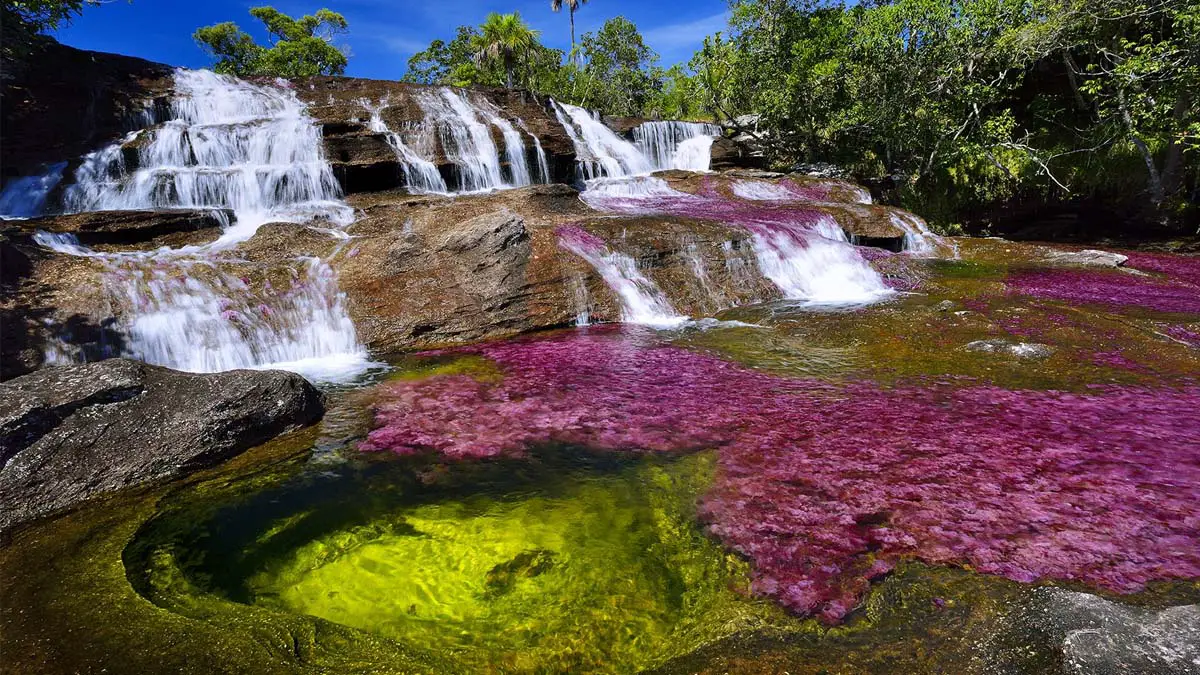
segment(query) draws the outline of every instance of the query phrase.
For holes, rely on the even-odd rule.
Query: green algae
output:
[[[886,384],[956,376],[1008,388],[1082,391],[1097,384],[1160,384],[1191,377],[1200,370],[1200,350],[1168,335],[1169,326],[1187,326],[1176,316],[1139,308],[1076,307],[1062,302],[1010,294],[1003,282],[1012,266],[1034,264],[1039,249],[1010,243],[978,242],[963,248],[981,259],[907,261],[923,280],[919,292],[901,295],[879,305],[835,311],[816,310],[788,303],[775,303],[731,310],[720,317],[766,326],[762,329],[739,328],[690,333],[677,337],[676,344],[707,352],[756,368],[788,376],[804,376],[833,380],[868,379]],[[988,340],[1048,345],[1049,356],[1029,357],[972,350],[969,344]]]
[[[539,467],[500,463],[460,467],[424,467],[416,474],[402,462],[366,463],[348,469],[326,489],[301,489],[309,504],[296,510],[285,486],[263,491],[269,500],[289,503],[283,518],[260,517],[261,497],[221,513],[221,521],[250,527],[184,529],[198,515],[184,506],[147,524],[126,555],[131,575],[147,597],[169,610],[199,617],[218,597],[283,616],[313,616],[402,644],[409,650],[475,672],[635,672],[747,627],[795,622],[771,604],[747,598],[747,564],[705,537],[694,520],[693,503],[710,481],[715,459],[710,453],[669,460],[600,458],[565,461],[576,450],[545,449]]]

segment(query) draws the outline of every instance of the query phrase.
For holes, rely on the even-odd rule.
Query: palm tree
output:
[[[552,11],[559,12],[564,4],[568,7],[571,31],[571,43],[573,48],[575,44],[575,34],[574,13],[578,10],[581,5],[586,4],[588,0],[551,0],[551,5]]]
[[[527,56],[529,51],[536,45],[539,32],[531,29],[521,18],[519,12],[502,15],[494,12],[489,14],[478,35],[472,41],[475,52],[475,61],[481,67],[488,61],[500,61],[506,76],[506,86],[512,89],[516,58],[518,54]]]

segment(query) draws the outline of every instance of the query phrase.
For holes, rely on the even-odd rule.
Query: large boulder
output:
[[[715,171],[737,168],[765,168],[767,163],[761,151],[752,145],[747,139],[731,138],[722,136],[715,139],[711,149],[711,161],[710,168]]]
[[[58,44],[50,44],[28,61],[24,69],[5,79],[0,89],[3,105],[0,109],[0,170],[4,177],[40,174],[45,164],[79,157],[119,138],[129,131],[132,121],[146,109],[146,104],[168,94],[172,83],[172,67],[128,56],[81,50]]]
[[[233,371],[216,374],[189,374],[125,359],[114,359],[97,363],[44,369],[0,384],[0,503],[0,530],[67,507],[96,495],[184,474],[220,462],[287,431],[314,423],[324,415],[323,395],[299,375],[277,371]]]

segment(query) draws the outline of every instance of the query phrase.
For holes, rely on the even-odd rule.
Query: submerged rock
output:
[[[993,644],[988,655],[988,672],[1008,673],[1029,672],[1029,653],[1060,653],[1061,671],[1065,675],[1131,675],[1135,674],[1178,675],[1200,672],[1200,605],[1185,605],[1158,610],[1122,605],[1091,594],[1047,587],[1035,590],[1033,600],[1010,616],[1010,630]]]
[[[988,340],[980,340],[969,343],[964,348],[970,351],[994,354],[1006,354],[1021,358],[1044,358],[1053,354],[1053,348],[1044,344],[1017,342],[1001,339],[990,339]]]
[[[0,384],[0,499],[6,506],[0,513],[0,529],[73,505],[98,494],[175,476],[215,464],[286,431],[319,421],[324,411],[323,395],[299,375],[277,371],[237,371],[202,375],[179,372],[126,359],[114,359],[99,363],[43,370]]]
[[[1050,262],[1065,265],[1088,267],[1095,267],[1114,268],[1124,266],[1128,260],[1128,256],[1105,251],[1088,249],[1076,252],[1053,252],[1046,258]]]

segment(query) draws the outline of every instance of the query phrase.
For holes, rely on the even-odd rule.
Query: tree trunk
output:
[[[571,35],[571,45],[573,50],[575,46],[575,27],[574,20],[575,6],[571,5],[569,8],[569,16]]]
[[[1153,155],[1145,142],[1136,134],[1130,112],[1127,104],[1124,87],[1119,87],[1117,91],[1118,107],[1128,137],[1139,151],[1147,168],[1149,176],[1149,190],[1151,194],[1151,200],[1156,207],[1162,204],[1165,200],[1165,194],[1161,175],[1156,165]]]
[[[1177,193],[1183,188],[1183,145],[1174,134],[1168,146],[1162,176],[1164,194],[1169,196]],[[1172,131],[1177,132],[1181,135],[1186,132],[1187,118],[1191,103],[1190,91],[1185,90],[1180,92],[1175,104],[1172,117],[1174,123]]]

